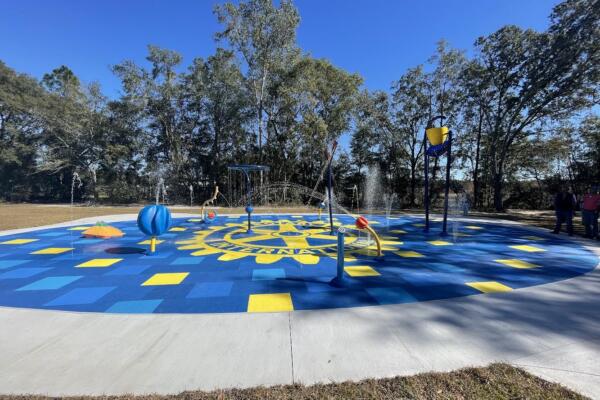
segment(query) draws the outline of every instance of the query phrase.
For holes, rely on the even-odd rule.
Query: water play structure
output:
[[[452,148],[453,135],[447,126],[443,125],[444,116],[440,115],[430,119],[425,130],[425,134],[423,139],[424,155],[424,192],[425,222],[424,231],[428,232],[430,228],[430,220],[429,216],[430,208],[429,183],[429,160],[431,157],[439,159],[441,156],[446,155],[446,168],[444,192],[443,222],[441,235],[446,237],[447,233],[448,201],[450,180],[450,173],[452,161],[451,146]],[[439,119],[440,127],[434,127],[434,124]]]
[[[216,216],[216,211],[212,211],[206,212],[206,207],[214,204],[217,199],[220,192],[219,191],[219,187],[216,185],[212,196],[204,202],[203,203],[201,209],[201,222],[212,222]]]
[[[252,185],[250,175],[250,173],[255,172],[259,172],[262,176],[262,172],[269,171],[269,166],[260,165],[242,164],[233,165],[227,167],[231,171],[238,171],[242,173],[245,179],[246,185],[246,193],[247,201],[246,205],[245,210],[247,214],[247,232],[248,234],[252,233],[251,216],[253,211],[252,200]]]
[[[119,229],[100,221],[93,226],[89,228],[82,232],[82,235],[87,238],[96,238],[105,239],[122,237],[125,234]]]
[[[157,238],[168,230],[171,224],[171,214],[167,207],[163,205],[150,205],[145,207],[139,212],[137,220],[137,226],[141,232],[150,237],[149,246],[150,244],[150,254],[156,252]]]

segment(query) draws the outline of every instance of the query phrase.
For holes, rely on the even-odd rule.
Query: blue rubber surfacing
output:
[[[389,221],[379,216],[367,217],[387,243],[384,261],[377,261],[356,243],[348,247],[346,267],[367,266],[378,272],[377,276],[345,276],[348,286],[340,289],[328,285],[336,270],[335,238],[316,232],[315,227],[323,227],[316,216],[255,215],[256,237],[245,236],[245,219],[220,216],[210,225],[175,218],[172,225],[186,230],[170,232],[162,237],[156,255],[144,254],[149,246],[138,243],[148,239],[141,234],[133,221],[112,224],[127,233],[123,238],[103,240],[83,239],[80,231],[56,228],[0,237],[0,243],[18,239],[38,239],[25,244],[0,244],[0,306],[92,312],[127,313],[192,313],[247,312],[250,295],[289,293],[295,310],[335,308],[407,303],[481,294],[470,282],[493,282],[514,289],[560,281],[589,272],[598,264],[598,257],[581,245],[525,227],[500,225],[490,223],[454,224],[448,237],[440,238],[441,223],[433,221],[430,233],[426,234],[416,225],[423,222],[422,218],[401,216]],[[120,259],[113,264],[105,267],[75,268],[79,264],[96,259]],[[535,266],[531,268],[510,267],[496,260],[516,260]],[[47,248],[74,248],[58,254],[31,254]],[[307,248],[290,249],[287,242],[306,239]],[[354,220],[350,216],[336,215],[338,224],[352,225]],[[158,274],[165,278],[161,284],[142,285]],[[423,257],[403,257],[396,252],[417,252]],[[445,241],[450,245],[432,245],[430,241]],[[522,250],[510,246],[529,246]],[[484,229],[469,229],[472,224]],[[293,225],[295,231],[290,233],[288,228]]]

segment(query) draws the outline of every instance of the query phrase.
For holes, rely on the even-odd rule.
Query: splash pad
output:
[[[380,235],[384,258],[376,259],[376,245],[362,238],[351,215],[334,214],[334,227],[345,227],[344,248],[344,287],[336,287],[330,284],[337,270],[337,236],[330,234],[329,222],[312,215],[264,215],[254,214],[252,234],[248,234],[246,216],[217,216],[211,224],[201,224],[197,218],[174,218],[170,230],[158,238],[156,254],[146,255],[148,237],[142,236],[134,220],[110,223],[125,233],[122,238],[102,239],[80,239],[80,234],[91,225],[43,229],[17,235],[3,236],[0,240],[0,306],[92,312],[157,313],[272,312],[366,306],[416,302],[513,290],[562,280],[589,272],[598,264],[598,257],[581,245],[522,226],[485,222],[464,222],[455,233],[443,238],[436,234],[423,232],[424,218],[416,216],[368,216],[371,226]],[[432,226],[441,225],[441,221],[431,220]]]

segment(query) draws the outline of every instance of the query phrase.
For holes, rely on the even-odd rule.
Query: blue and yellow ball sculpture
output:
[[[156,238],[167,231],[171,225],[171,214],[167,207],[163,205],[150,205],[145,207],[138,213],[137,224],[140,231],[146,235],[151,236],[150,245],[150,253],[154,253],[156,249]]]

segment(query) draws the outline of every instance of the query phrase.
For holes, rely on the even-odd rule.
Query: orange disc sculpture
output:
[[[102,223],[100,223],[94,226],[93,226],[82,232],[83,236],[87,238],[96,238],[107,239],[115,237],[121,237],[125,234],[119,229]]]

